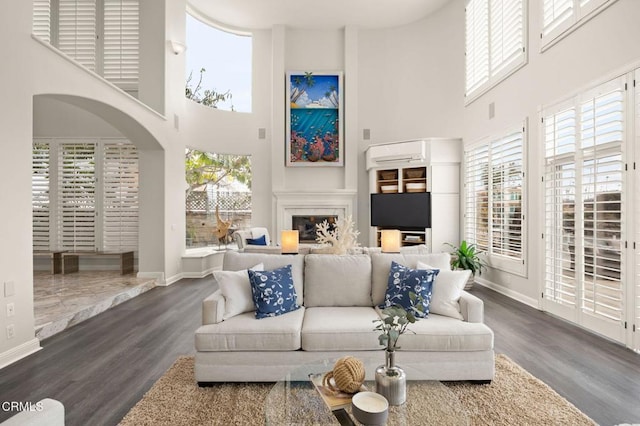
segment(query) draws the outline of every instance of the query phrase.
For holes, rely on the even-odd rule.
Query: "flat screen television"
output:
[[[431,196],[430,192],[422,192],[418,193],[395,193],[391,194],[377,193],[371,194],[371,225],[375,226],[400,229],[407,228],[431,228]]]

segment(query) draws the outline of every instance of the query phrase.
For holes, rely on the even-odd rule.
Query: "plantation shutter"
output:
[[[491,67],[491,76],[495,76],[509,65],[524,55],[524,2],[520,0],[491,0],[490,15]]]
[[[42,40],[48,43],[51,43],[51,7],[50,0],[33,0],[33,34]]]
[[[579,0],[577,11],[577,20],[581,19],[602,5],[607,2],[611,3],[617,0]]]
[[[492,195],[491,200],[492,206],[491,210],[492,238],[492,253],[506,256],[517,259],[522,259],[522,198],[523,178],[522,174],[523,168],[523,134],[522,129],[518,129],[502,138],[491,143],[491,175]]]
[[[545,221],[544,235],[545,249],[545,285],[544,298],[562,305],[576,305],[576,287],[575,283],[576,265],[575,249],[576,245],[576,174],[575,157],[576,111],[574,107],[561,106],[555,111],[546,111],[544,117],[545,153],[544,187]]]
[[[97,34],[96,29],[96,0],[59,0],[59,17],[57,47],[62,51],[89,69],[95,71],[96,69]]]
[[[541,36],[544,45],[577,23],[597,9],[607,3],[611,4],[617,0],[544,0],[542,7],[543,21]]]
[[[137,90],[139,65],[139,0],[104,0],[104,24],[103,77],[124,90]]]
[[[488,145],[483,144],[465,152],[465,239],[468,241],[477,245],[478,249],[486,251],[489,249],[489,189],[488,172],[489,152]]]
[[[625,121],[625,78],[618,78],[571,99],[561,108],[544,114],[545,136],[545,298],[551,302],[544,308],[618,341],[624,341],[625,297],[625,269],[623,252],[625,243],[625,171],[624,135]],[[558,305],[572,305],[573,309],[560,312]]]
[[[580,143],[583,151],[582,180],[582,191],[584,210],[584,232],[583,230],[585,272],[583,279],[582,311],[599,317],[619,321],[623,320],[624,293],[622,287],[624,265],[622,253],[623,230],[623,198],[624,184],[623,177],[624,165],[622,148],[624,132],[624,86],[616,80],[612,85],[608,84],[598,89],[598,95],[589,95],[580,104]]]
[[[50,171],[49,167],[50,161],[50,147],[48,142],[37,142],[33,144],[32,157],[32,196],[33,228],[33,250],[47,251],[51,249],[49,233],[50,225]]]
[[[95,167],[95,142],[86,142],[78,142],[60,143],[58,157],[58,174],[59,178],[57,195],[58,199],[57,208],[58,212],[57,216],[58,224],[57,228],[59,245],[61,249],[95,251],[95,194],[96,190]]]
[[[137,150],[132,143],[125,141],[111,141],[103,143],[103,170],[102,174],[103,196],[103,250],[108,251],[119,251],[132,250],[137,251],[138,247],[138,161]]]
[[[542,31],[543,39],[550,35],[553,35],[561,32],[571,24],[571,18],[574,12],[574,7],[573,0],[544,0],[543,5],[543,27]]]
[[[465,9],[466,29],[466,92],[467,96],[488,81],[489,77],[489,13],[487,0],[469,0]]]
[[[640,351],[640,173],[637,169],[635,172],[635,194],[634,201],[635,207],[634,211],[635,247],[634,259],[635,267],[634,281],[635,285],[634,291],[633,304],[635,307],[633,335],[633,349]],[[635,117],[635,147],[640,146],[640,83],[640,68],[634,72],[634,80],[636,81],[634,97],[635,103],[634,107]],[[638,158],[638,152],[636,150],[636,158]],[[636,159],[636,165],[639,161]]]

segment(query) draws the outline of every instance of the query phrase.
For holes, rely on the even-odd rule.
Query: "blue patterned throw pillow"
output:
[[[255,317],[259,319],[267,317],[272,317],[296,310],[300,307],[296,302],[296,292],[294,286],[292,274],[292,266],[288,265],[271,271],[260,271],[248,270],[250,280],[253,300],[256,308]]]
[[[408,311],[412,311],[415,317],[424,318],[428,315],[432,292],[433,282],[435,278],[439,273],[439,269],[431,269],[427,270],[417,269],[412,269],[392,261],[384,303],[378,306],[383,309],[395,305],[399,305]],[[420,298],[417,300],[421,307],[415,306],[420,311],[413,311],[414,302],[411,300],[410,293],[413,293]]]

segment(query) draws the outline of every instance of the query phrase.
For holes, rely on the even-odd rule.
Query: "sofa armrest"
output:
[[[484,323],[484,304],[482,300],[475,296],[463,290],[461,297],[459,301],[461,313],[465,321],[472,323]]]
[[[223,321],[223,316],[225,309],[225,300],[222,294],[221,290],[218,290],[203,300],[202,305],[202,325],[215,324],[219,323]]]

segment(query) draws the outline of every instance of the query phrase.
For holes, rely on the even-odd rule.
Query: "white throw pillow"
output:
[[[253,301],[251,287],[247,270],[242,270],[238,271],[214,271],[213,274],[225,299],[225,310],[223,314],[223,321],[240,314],[247,312],[251,312],[255,310],[255,306]],[[264,271],[264,265],[261,263],[249,269],[259,271]]]
[[[441,270],[435,278],[433,285],[431,302],[430,303],[430,313],[442,315],[462,320],[464,319],[460,311],[459,300],[466,283],[472,271],[464,270],[457,270],[453,271],[447,270]],[[422,262],[417,262],[417,269],[436,269]]]

